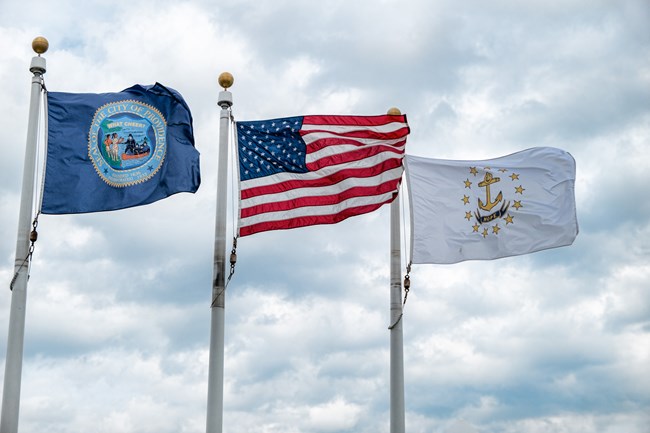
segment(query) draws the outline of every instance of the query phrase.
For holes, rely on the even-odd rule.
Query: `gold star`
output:
[[[470,174],[474,174],[472,175],[476,176],[478,172],[476,168],[477,167],[470,167]]]
[[[515,187],[516,193],[523,194],[523,192],[525,189],[520,185],[519,187]]]
[[[469,197],[465,195],[464,196],[462,199],[462,201],[463,201],[465,205],[469,203]]]
[[[473,228],[473,232],[477,232],[478,234],[478,230],[480,227],[481,226],[477,223],[476,223],[471,227]]]
[[[465,188],[470,188],[472,183],[473,182],[471,182],[467,179],[465,182],[464,180]]]
[[[522,207],[523,207],[523,204],[522,206],[521,201],[516,201],[515,199],[513,206],[514,207],[518,210]]]
[[[508,169],[503,168],[499,169],[500,172],[505,173],[505,172],[509,170],[506,170]]]
[[[500,229],[498,225],[498,224],[492,227],[492,229],[494,234],[498,234],[498,233]]]
[[[505,219],[506,221],[506,225],[511,224],[509,223],[513,223],[513,217],[509,214],[508,214]]]
[[[482,235],[485,239],[488,235],[488,229],[486,228],[484,228]]]
[[[519,178],[519,174],[514,173],[509,176],[510,178],[511,176],[512,181],[520,179]]]
[[[472,213],[468,211],[467,213],[466,211],[465,220],[466,218],[469,222],[471,220],[472,214]]]

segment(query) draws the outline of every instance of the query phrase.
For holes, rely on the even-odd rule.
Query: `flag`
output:
[[[370,212],[393,200],[397,194],[403,170],[402,161],[409,129],[405,115],[355,116],[318,116],[314,115],[237,123],[240,190],[239,215],[239,235],[243,236],[270,230],[287,229],[311,225],[337,223],[349,217]]]
[[[199,154],[194,145],[192,118],[189,108],[179,93],[157,83],[149,86],[136,85],[121,92],[100,94],[48,92],[47,103],[48,124],[46,169],[41,210],[46,214],[70,214],[113,210],[148,204],[180,192],[195,192],[200,184]]]
[[[429,159],[407,155],[405,161],[411,213],[411,254],[413,263],[454,263],[466,260],[486,260],[529,253],[572,244],[578,232],[574,191],[575,179],[575,161],[569,153],[555,148],[541,147],[526,150],[499,158],[480,161],[462,161]]]

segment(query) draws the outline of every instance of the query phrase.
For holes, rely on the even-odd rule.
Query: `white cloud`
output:
[[[31,39],[42,34],[50,39],[46,84],[50,91],[115,92],[133,84],[159,81],[182,92],[192,110],[203,183],[197,194],[181,194],[148,206],[96,215],[42,216],[29,285],[21,410],[21,432],[50,431],[199,432],[205,429],[207,370],[218,134],[217,75],[226,69],[235,75],[233,115],[239,120],[306,114],[378,114],[396,105],[410,118],[409,153],[430,157],[468,159],[491,158],[533,146],[548,145],[567,149],[578,161],[576,194],[581,232],[573,246],[510,259],[445,266],[415,265],[403,322],[407,424],[408,432],[642,433],[649,423],[649,269],[648,168],[650,45],[647,30],[650,7],[643,0],[546,2],[372,2],[232,2],[228,3],[133,0],[108,4],[67,1],[4,4],[0,25],[0,94],[1,164],[0,175],[0,278],[8,285],[12,275],[29,95]],[[237,269],[227,293],[224,426],[226,432],[388,432],[389,390],[388,209],[333,225],[262,234],[239,240]],[[6,335],[11,294],[0,297],[0,335]]]
[[[350,430],[354,429],[359,417],[359,413],[361,409],[358,405],[350,404],[340,397],[332,401],[312,407],[308,408],[308,425],[314,431],[328,432],[333,431]]]

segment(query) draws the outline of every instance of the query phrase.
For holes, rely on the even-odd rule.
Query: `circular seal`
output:
[[[166,152],[166,134],[167,126],[165,118],[155,107],[135,100],[123,100],[106,104],[96,110],[89,133],[89,155],[97,173],[107,184],[116,187],[126,187],[147,181],[156,174],[162,165]]]

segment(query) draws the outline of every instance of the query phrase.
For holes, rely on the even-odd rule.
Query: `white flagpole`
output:
[[[226,238],[228,163],[228,138],[232,101],[232,94],[227,90],[233,83],[233,76],[229,73],[225,72],[219,75],[219,84],[225,89],[219,93],[218,105],[221,107],[217,181],[217,192],[213,281],[211,313],[211,326],[208,383],[207,419],[206,428],[206,433],[221,433],[223,424],[224,357],[225,299],[226,249]]]
[[[402,283],[400,274],[401,270],[400,227],[400,204],[398,195],[391,204],[390,213],[390,256],[391,260],[390,271],[390,391],[390,433],[405,433],[405,409],[404,386],[403,339],[402,318],[403,306],[401,292]],[[390,108],[386,114],[393,115],[400,115],[401,111],[396,108]]]
[[[12,291],[3,392],[2,408],[0,422],[0,433],[16,433],[18,429],[20,395],[24,340],[25,324],[26,296],[30,255],[30,238],[34,190],[35,181],[37,137],[40,101],[43,85],[43,75],[46,71],[46,60],[40,55],[46,52],[49,46],[48,41],[42,37],[36,37],[32,43],[32,48],[38,55],[32,58],[30,70],[33,74],[24,165],[15,262],[15,276],[12,280]]]

